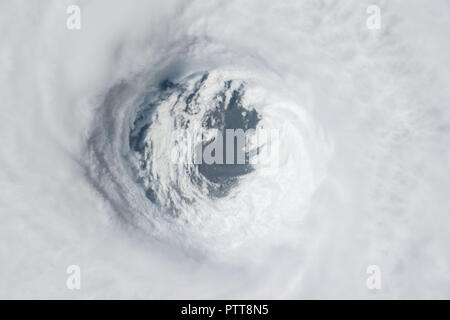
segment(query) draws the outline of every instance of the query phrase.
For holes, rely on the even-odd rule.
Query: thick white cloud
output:
[[[450,184],[450,117],[447,105],[450,98],[450,43],[446,33],[450,25],[448,1],[193,1],[48,1],[3,1],[0,5],[0,120],[0,298],[449,298],[449,254],[450,202],[448,195]],[[157,78],[175,71],[182,72],[200,71],[218,66],[251,72],[255,77],[277,79],[279,83],[270,88],[284,99],[298,103],[310,116],[321,135],[320,142],[327,141],[327,153],[314,149],[309,156],[326,155],[328,160],[321,170],[320,185],[302,210],[302,220],[294,222],[281,220],[272,234],[261,236],[256,245],[250,242],[221,257],[213,254],[199,257],[170,243],[155,243],[118,219],[109,200],[86,175],[87,156],[85,146],[98,122],[105,95],[111,87],[120,82],[134,81],[141,72]],[[73,292],[66,288],[66,266],[79,264],[82,271],[82,290]],[[366,288],[366,267],[378,264],[382,273],[382,291],[371,291]],[[366,29],[367,6],[374,3],[381,7],[381,29],[377,31]],[[81,30],[68,30],[66,9],[72,3],[81,7]],[[293,203],[279,202],[274,215],[292,211]],[[285,117],[295,123],[295,113],[286,112]],[[293,183],[291,189],[301,193],[301,186]]]

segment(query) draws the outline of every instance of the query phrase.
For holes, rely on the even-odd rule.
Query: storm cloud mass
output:
[[[5,1],[0,2],[0,298],[30,298],[269,299],[345,299],[450,298],[450,107],[450,40],[450,2],[443,0],[421,1],[353,1],[349,0],[243,1],[103,1]],[[250,151],[266,162],[236,166],[198,165],[171,162],[173,149],[182,143],[172,138],[180,128],[188,132],[200,127],[224,132],[228,129],[278,130],[279,135],[272,145],[253,141]],[[69,290],[66,285],[69,265],[80,266],[81,290]],[[372,291],[367,285],[367,267],[376,265],[381,273],[381,289]],[[80,7],[80,29],[68,29],[69,5]],[[380,9],[380,28],[369,28],[367,8],[373,4]],[[267,162],[266,147],[278,152]],[[204,148],[214,140],[209,136]]]

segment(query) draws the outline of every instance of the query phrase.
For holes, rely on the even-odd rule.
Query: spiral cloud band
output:
[[[445,32],[450,25],[448,1],[208,1],[47,1],[37,2],[3,1],[0,5],[0,29],[3,33],[0,51],[1,150],[0,155],[0,298],[376,298],[449,298],[449,212],[450,115],[449,111],[450,43]],[[67,272],[81,272],[80,285],[66,285]],[[372,285],[372,273],[381,277]]]

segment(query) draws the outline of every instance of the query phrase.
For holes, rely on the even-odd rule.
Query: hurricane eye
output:
[[[179,84],[166,79],[153,90],[146,93],[139,108],[129,134],[130,155],[137,160],[134,170],[137,180],[142,186],[148,199],[174,215],[181,214],[184,207],[197,200],[190,188],[194,188],[199,192],[204,193],[211,199],[227,196],[232,188],[237,186],[239,178],[255,170],[251,163],[251,156],[258,153],[258,147],[248,148],[250,136],[262,118],[254,108],[245,105],[244,97],[246,86],[244,81],[216,79],[207,72],[196,75],[192,75]],[[175,152],[184,156],[169,160],[162,156],[166,151]],[[160,170],[170,173],[171,179],[166,181],[162,179]],[[191,146],[190,150],[186,150],[186,145]]]
[[[223,250],[239,245],[250,239],[263,235],[279,222],[280,216],[275,209],[280,200],[302,207],[317,186],[315,173],[317,166],[310,160],[322,151],[321,147],[326,145],[322,139],[317,138],[313,121],[298,103],[277,94],[277,85],[251,72],[217,69],[190,73],[173,77],[154,78],[145,76],[121,84],[111,89],[106,98],[102,110],[102,124],[92,136],[91,143],[94,159],[104,173],[97,176],[102,191],[113,199],[120,217],[147,234],[185,245]],[[282,214],[300,217],[295,209]]]

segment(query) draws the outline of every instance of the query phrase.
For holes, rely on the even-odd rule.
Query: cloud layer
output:
[[[0,5],[0,111],[0,191],[0,298],[413,298],[449,298],[449,275],[450,177],[450,119],[449,114],[450,46],[446,32],[450,23],[447,1],[264,1],[126,1],[95,1],[3,1]],[[239,237],[256,226],[272,225],[257,237],[226,250],[203,249],[194,241],[188,246],[177,245],[169,232],[160,237],[117,217],[131,208],[143,208],[134,187],[124,188],[130,193],[119,195],[111,191],[111,180],[117,181],[118,170],[103,171],[120,165],[119,155],[111,153],[102,165],[93,161],[88,143],[94,139],[108,148],[130,112],[127,96],[113,97],[112,103],[104,103],[112,88],[123,85],[141,89],[166,78],[175,78],[207,70],[234,77],[240,72],[257,83],[250,93],[268,124],[290,123],[290,133],[283,138],[282,150],[283,168],[272,180],[245,179],[237,193],[251,193],[251,201],[222,201],[213,214],[226,212],[222,209],[242,204],[239,219],[244,217],[232,237]],[[82,269],[82,289],[74,292],[66,288],[66,268],[73,263]],[[374,292],[366,288],[366,267],[378,264],[382,273],[382,289]],[[66,29],[66,7],[72,3],[81,7],[81,30]],[[366,8],[373,3],[381,8],[381,30],[368,30]],[[271,194],[281,194],[277,199],[264,195],[264,188]],[[266,215],[258,216],[265,202]],[[212,228],[221,228],[216,220]]]

